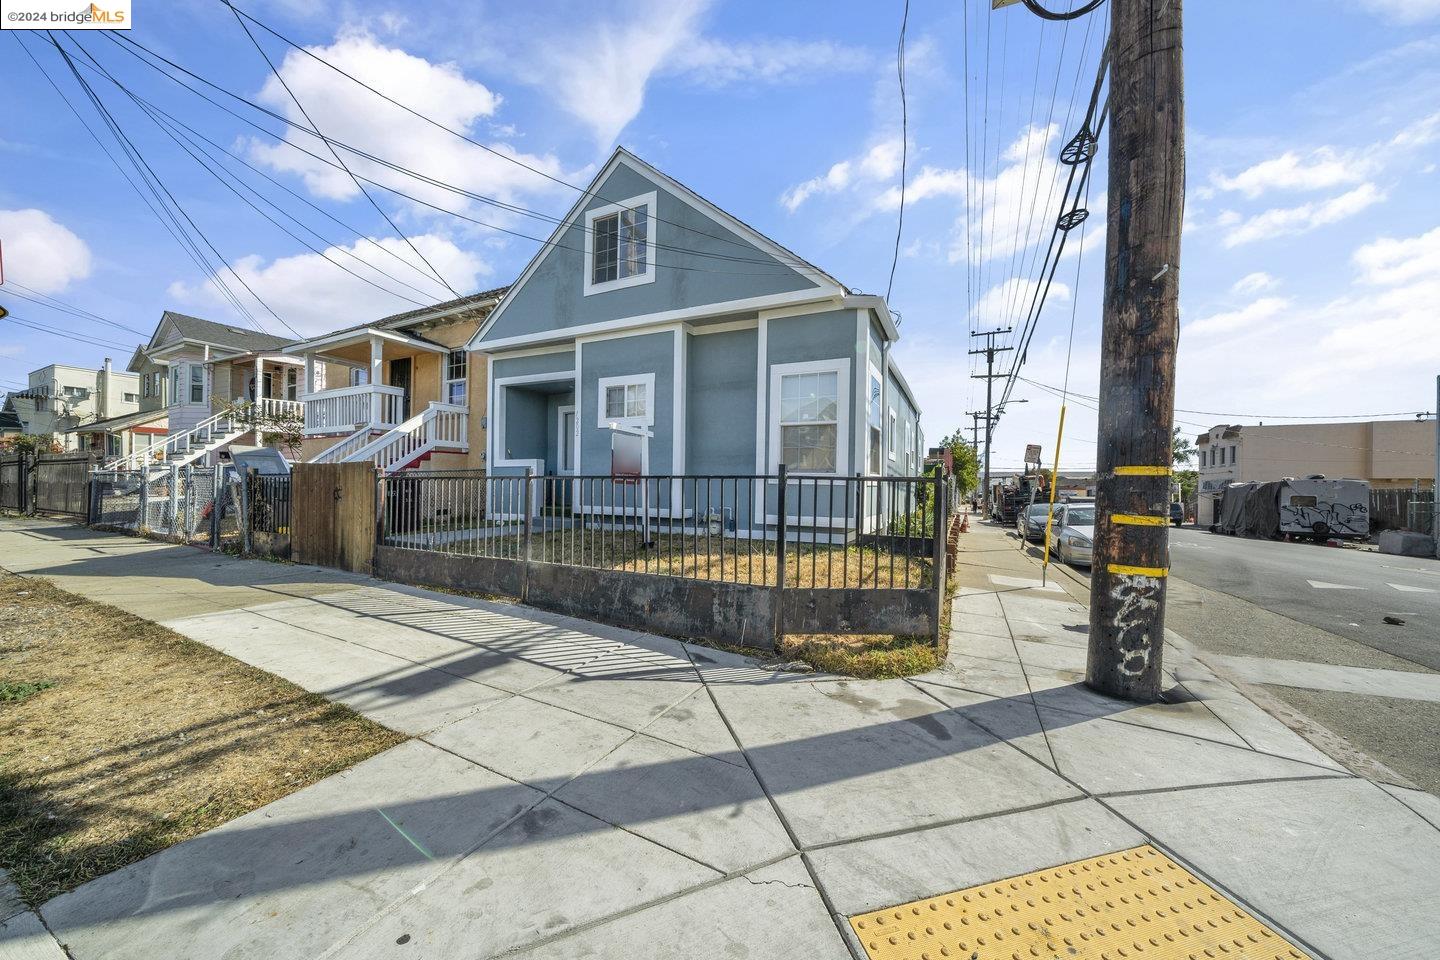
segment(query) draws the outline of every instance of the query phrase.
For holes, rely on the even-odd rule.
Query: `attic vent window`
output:
[[[654,267],[650,234],[656,194],[651,194],[593,209],[586,213],[586,258],[585,295],[654,281]]]

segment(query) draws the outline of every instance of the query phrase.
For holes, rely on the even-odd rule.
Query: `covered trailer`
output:
[[[1363,480],[1327,479],[1321,475],[1301,479],[1289,478],[1280,481],[1230,484],[1224,491],[1217,520],[1211,529],[1215,532],[1271,539],[1286,535],[1324,538],[1364,538],[1369,534],[1369,483]]]

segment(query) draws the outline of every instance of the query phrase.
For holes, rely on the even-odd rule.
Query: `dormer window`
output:
[[[619,203],[597,207],[586,212],[586,268],[584,288],[585,295],[651,282],[655,277],[651,233],[657,194],[652,193]]]

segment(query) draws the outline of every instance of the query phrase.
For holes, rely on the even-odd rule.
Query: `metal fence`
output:
[[[488,476],[479,471],[404,471],[384,478],[380,545],[462,556],[517,560],[752,585],[787,585],[826,588],[919,588],[929,585],[935,520],[935,497],[954,498],[953,488],[934,477],[820,477],[789,475],[653,475],[620,481],[610,476]]]
[[[262,475],[250,472],[234,485],[240,490],[240,519],[244,552],[288,558],[291,552],[292,496],[293,483],[290,475]]]
[[[95,464],[95,457],[88,453],[42,455],[36,457],[31,467],[33,473],[31,510],[38,513],[59,514],[82,518],[87,515],[89,474]]]
[[[93,471],[90,476],[90,503],[89,514],[92,523],[189,542],[209,542],[213,539],[212,521],[218,472],[225,468],[185,466],[118,471]]]

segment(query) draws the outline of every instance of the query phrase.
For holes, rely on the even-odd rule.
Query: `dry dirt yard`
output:
[[[150,622],[65,592],[40,579],[22,578],[0,570],[0,864],[31,906],[226,822],[393,746],[406,738],[351,711]]]

